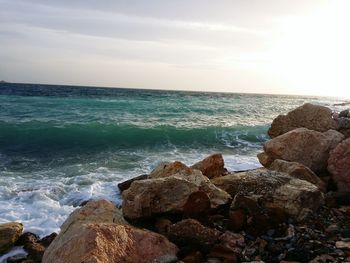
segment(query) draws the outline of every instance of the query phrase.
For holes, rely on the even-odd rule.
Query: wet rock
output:
[[[346,139],[335,147],[330,153],[330,156],[328,160],[328,170],[331,174],[333,179],[337,186],[339,191],[344,192],[350,192],[350,139]]]
[[[179,249],[163,236],[149,231],[138,229],[128,225],[118,225],[111,223],[90,223],[77,226],[69,227],[65,233],[59,235],[46,250],[42,262],[45,263],[81,262],[88,263],[109,263],[120,262],[131,263],[138,262],[142,263],[155,262],[172,262],[177,259],[176,255]]]
[[[143,180],[148,178],[148,175],[146,174],[142,175],[141,175],[130,179],[120,183],[118,185],[119,190],[122,192],[125,190],[127,190],[134,181]]]
[[[186,175],[190,175],[193,171],[192,169],[188,167],[184,164],[178,161],[174,161],[176,162],[168,163],[162,163],[159,165],[150,173],[149,178],[159,178],[168,177],[177,174]]]
[[[350,115],[350,111],[347,109],[348,110],[344,110],[339,113],[339,117],[348,117],[349,119]]]
[[[33,242],[34,243],[28,242],[23,247],[28,253],[30,257],[30,259],[34,260],[36,262],[41,262],[43,256],[45,251],[46,247],[39,243]]]
[[[337,129],[341,130],[346,129],[350,129],[350,118],[349,118],[339,117],[341,118],[336,118],[335,120],[339,128]]]
[[[223,158],[221,154],[217,153],[210,156],[199,162],[191,166],[192,169],[196,169],[201,171],[204,175],[211,179],[216,177],[221,176],[227,172],[225,168],[224,167],[224,162]]]
[[[129,189],[123,192],[123,212],[125,217],[131,219],[138,219],[151,217],[157,214],[168,213],[184,213],[184,207],[190,195],[200,190],[206,193],[210,199],[211,208],[216,208],[229,202],[231,199],[230,195],[213,185],[207,177],[203,176],[201,172],[197,170],[192,170],[190,175],[176,174],[171,176],[134,182]]]
[[[40,241],[40,237],[39,236],[35,234],[30,232],[26,232],[21,235],[15,244],[17,246],[23,246],[27,243],[36,243]]]
[[[233,196],[243,196],[251,201],[250,207],[258,205],[259,208],[277,209],[287,214],[296,218],[302,217],[306,211],[316,211],[324,202],[324,196],[320,190],[314,185],[306,181],[293,178],[283,173],[263,169],[257,169],[216,178],[212,180],[214,184]],[[232,203],[230,210],[240,209],[244,206],[237,201]]]
[[[321,191],[325,192],[326,190],[326,184],[310,169],[304,165],[296,162],[290,162],[278,159],[274,160],[269,169],[280,172],[284,172],[293,177],[296,178],[307,181],[317,186]]]
[[[200,250],[208,248],[215,244],[220,236],[220,232],[218,231],[204,226],[194,219],[185,219],[170,226],[168,236],[171,241],[177,244],[189,246]]]
[[[209,254],[210,257],[217,258],[226,262],[238,262],[240,256],[242,252],[242,249],[245,245],[245,241],[244,236],[228,231],[227,231],[219,237],[218,245],[217,243],[211,250]]]
[[[62,225],[61,228],[61,233],[66,231],[68,227],[72,226],[74,224],[80,225],[84,223],[109,223],[124,224],[128,224],[126,220],[123,217],[122,213],[112,202],[105,200],[99,200],[97,201],[90,201],[84,206],[73,211]]]
[[[40,240],[40,242],[43,246],[48,247],[57,236],[57,233],[53,233],[49,235],[44,237]]]
[[[265,143],[264,148],[264,154],[258,155],[259,160],[263,166],[268,167],[271,165],[274,160],[279,159],[287,161],[296,162],[300,163],[306,166],[316,173],[326,170],[327,164],[327,160],[329,156],[329,152],[340,142],[343,140],[344,136],[340,133],[334,130],[330,130],[323,133],[306,129],[307,128],[299,128],[288,132]]]
[[[330,129],[337,129],[337,125],[332,116],[332,112],[329,108],[322,106],[307,103],[284,115],[280,115],[272,121],[271,127],[268,131],[269,136],[272,138],[276,137],[295,129],[303,127],[315,131],[324,132]]]
[[[11,249],[22,233],[23,229],[23,225],[20,223],[15,222],[12,222],[8,223],[0,224],[0,254],[6,253],[7,251]]]

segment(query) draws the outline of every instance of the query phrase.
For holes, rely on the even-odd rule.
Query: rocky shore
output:
[[[11,263],[56,262],[76,262],[93,263],[122,262],[126,263],[173,262],[195,263],[246,262],[350,262],[350,111],[336,113],[325,107],[310,104],[306,104],[284,115],[280,115],[273,121],[268,133],[271,138],[264,146],[264,151],[257,156],[264,168],[234,173],[226,170],[221,154],[214,154],[190,167],[180,162],[163,163],[148,174],[118,184],[123,198],[123,208],[118,208],[112,202],[104,200],[92,200],[84,203],[69,216],[62,226],[59,235],[54,233],[41,239],[33,233],[23,233],[23,224],[15,222],[0,224],[0,256],[8,252],[15,246],[23,247],[29,255],[11,257],[6,260]]]

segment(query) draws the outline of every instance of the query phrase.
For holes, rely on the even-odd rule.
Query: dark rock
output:
[[[220,235],[219,231],[206,227],[201,224],[196,220],[192,219],[186,219],[170,226],[168,236],[171,241],[177,244],[189,246],[201,250],[206,249],[210,247],[217,242]]]
[[[188,198],[184,206],[184,218],[193,218],[198,220],[205,219],[209,213],[211,205],[209,196],[203,191],[199,191],[192,193]]]
[[[172,223],[169,219],[163,218],[159,218],[156,220],[155,227],[156,229],[158,233],[159,233],[166,236],[168,235],[169,229],[172,224]]]
[[[125,181],[118,184],[118,188],[119,188],[122,193],[123,191],[128,189],[134,181],[143,180],[148,178],[148,175],[146,174],[142,175],[141,175],[130,179]]]
[[[202,255],[199,251],[195,251],[191,253],[181,260],[182,262],[187,263],[198,263],[202,262]]]
[[[348,110],[344,110],[339,113],[339,117],[350,117],[350,111]]]
[[[40,240],[40,245],[41,243],[44,247],[48,247],[57,236],[57,233],[53,233],[49,235],[44,237]]]
[[[40,239],[40,237],[39,236],[35,234],[30,232],[26,232],[21,235],[15,244],[17,246],[23,246],[28,243],[37,243]]]

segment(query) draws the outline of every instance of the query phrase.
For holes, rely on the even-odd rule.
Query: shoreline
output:
[[[327,107],[306,104],[285,115],[281,115],[274,120],[268,132],[271,138],[264,146],[264,152],[257,156],[264,168],[232,172],[227,171],[221,154],[214,154],[190,166],[177,161],[160,165],[148,174],[119,184],[123,199],[123,205],[121,211],[110,202],[105,200],[85,202],[68,217],[61,227],[61,231],[58,236],[54,235],[40,239],[33,234],[22,234],[23,226],[14,223],[6,228],[0,223],[0,233],[6,230],[11,240],[8,245],[22,244],[30,256],[22,258],[28,262],[50,262],[54,259],[58,262],[72,261],[87,257],[102,262],[113,262],[117,259],[124,262],[150,262],[155,260],[161,262],[267,262],[324,262],[319,260],[350,260],[350,207],[350,179],[344,163],[338,161],[350,158],[344,151],[350,144],[350,113],[345,111],[334,113]],[[102,238],[104,245],[98,246],[88,242],[87,249],[78,244],[87,238]],[[128,237],[131,252],[120,246],[118,239],[123,237]],[[136,236],[148,241],[147,245],[139,240]]]

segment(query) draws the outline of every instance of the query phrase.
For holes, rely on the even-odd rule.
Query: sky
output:
[[[146,1],[132,0],[0,0],[0,79],[12,82],[82,85],[113,87],[164,89],[231,92],[324,95],[350,97],[350,15],[350,1],[344,0],[211,0],[150,0]]]

